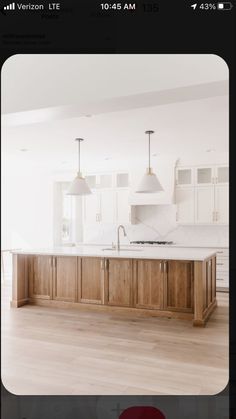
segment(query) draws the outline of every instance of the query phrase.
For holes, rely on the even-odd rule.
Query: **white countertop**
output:
[[[122,244],[123,247],[135,247],[139,246],[144,247],[149,247],[153,248],[158,247],[164,248],[162,247],[169,248],[167,247],[188,248],[195,248],[214,249],[229,249],[229,244],[219,244],[218,246],[214,244],[215,245],[205,243],[199,244],[187,244],[176,242],[174,242],[174,243],[170,245],[166,244],[167,245],[150,244],[140,245],[133,243],[135,244]],[[98,246],[109,247],[112,245],[109,243],[104,244],[100,243],[84,243],[80,242],[75,245],[77,246]]]
[[[122,246],[120,251],[114,250],[102,250],[107,248],[107,246],[90,246],[87,245],[83,246],[57,247],[46,249],[41,249],[19,250],[11,252],[14,254],[42,255],[69,256],[81,256],[115,258],[149,259],[184,260],[191,260],[202,261],[216,254],[216,252],[211,249],[179,247],[157,247],[153,248],[149,247],[136,247]]]

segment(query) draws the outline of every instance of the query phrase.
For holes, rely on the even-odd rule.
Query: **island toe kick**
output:
[[[35,304],[54,307],[86,309],[130,313],[140,316],[162,316],[166,317],[192,320],[194,326],[203,326],[216,306],[216,255],[211,256],[200,261],[188,260],[168,260],[132,258],[56,255],[24,254],[13,254],[13,292],[11,306],[16,308],[28,304]]]

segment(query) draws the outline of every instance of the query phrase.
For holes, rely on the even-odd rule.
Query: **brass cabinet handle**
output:
[[[100,220],[100,214],[98,212],[96,215],[96,221],[99,222]]]
[[[100,266],[101,270],[104,270],[104,259],[101,259]]]
[[[108,270],[109,264],[109,260],[107,259],[105,259],[105,269]]]

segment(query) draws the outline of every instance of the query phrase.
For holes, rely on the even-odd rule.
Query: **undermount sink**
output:
[[[135,248],[137,249],[127,248],[120,248],[119,252],[120,251],[134,251],[132,252],[137,251],[142,251],[143,249],[138,248],[140,249]],[[101,249],[104,251],[119,251],[115,248],[103,248],[105,249]]]

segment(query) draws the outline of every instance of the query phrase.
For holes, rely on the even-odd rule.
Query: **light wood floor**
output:
[[[156,394],[182,395],[215,394],[223,390],[228,381],[228,293],[218,293],[218,306],[205,328],[193,328],[191,321],[160,318],[148,318],[119,314],[28,306],[17,309],[9,309],[9,296],[10,286],[3,288],[2,321],[2,382],[9,391],[16,394],[93,395],[152,395]]]

